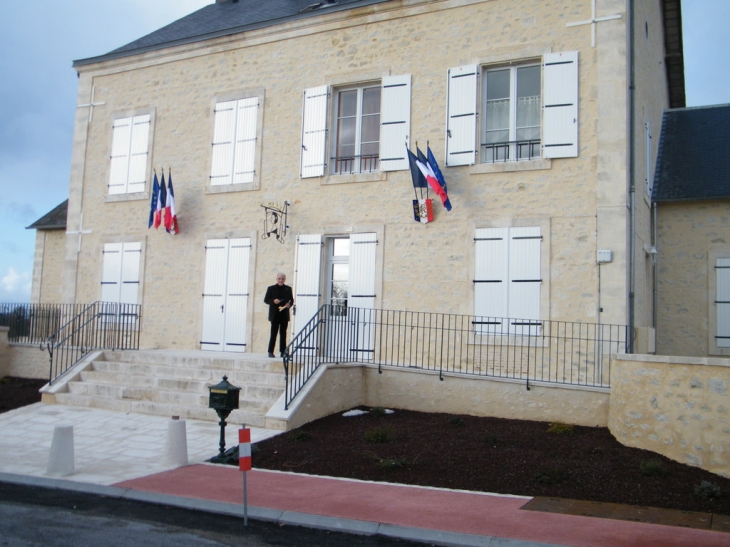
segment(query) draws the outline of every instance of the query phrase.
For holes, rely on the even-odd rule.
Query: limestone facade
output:
[[[269,329],[263,294],[281,270],[297,291],[297,235],[320,234],[325,238],[361,233],[377,234],[374,307],[470,315],[474,313],[474,236],[477,228],[540,226],[540,318],[628,325],[631,276],[628,258],[631,225],[629,160],[628,17],[624,0],[598,0],[597,15],[620,15],[619,19],[597,23],[596,45],[592,48],[590,26],[566,26],[592,17],[590,0],[402,0],[308,18],[240,34],[77,66],[79,77],[78,103],[87,103],[93,86],[96,105],[91,123],[85,108],[77,111],[70,184],[68,230],[76,232],[81,212],[86,230],[78,253],[78,235],[66,235],[63,287],[63,302],[92,302],[100,299],[105,244],[141,243],[137,300],[143,306],[141,344],[145,348],[198,349],[201,341],[207,240],[248,238],[248,299],[245,321],[247,351],[265,352]],[[545,53],[578,52],[578,157],[445,167],[448,69],[473,63],[483,69],[530,61],[540,63]],[[374,82],[393,75],[411,75],[409,143],[433,149],[447,182],[453,210],[447,213],[435,198],[433,223],[423,225],[413,220],[411,175],[408,170],[300,178],[303,90],[327,85],[331,95],[340,86]],[[637,177],[634,253],[639,266],[635,273],[636,326],[650,326],[650,268],[645,263],[643,244],[650,241],[650,211],[643,187],[644,119],[657,129],[667,103],[660,0],[649,0],[636,7],[635,70],[636,81],[634,158]],[[259,98],[256,173],[253,182],[223,188],[210,185],[215,104],[244,96]],[[113,121],[149,113],[150,119],[146,191],[111,195],[109,189]],[[181,233],[174,236],[147,228],[153,169],[172,171]],[[289,234],[284,243],[262,238],[263,204],[289,202]],[[595,257],[598,249],[612,250],[613,261],[599,266]],[[319,304],[328,301],[324,255]]]

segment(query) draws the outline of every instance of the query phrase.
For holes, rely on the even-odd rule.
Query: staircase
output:
[[[267,412],[284,392],[284,374],[281,360],[270,359],[262,355],[217,353],[197,351],[151,350],[145,351],[104,351],[68,380],[65,386],[54,393],[57,404],[98,408],[109,410],[218,422],[219,418],[214,410],[208,408],[209,387],[220,382],[225,374],[230,383],[240,388],[239,409],[232,411],[226,423],[284,430],[287,423],[276,419],[264,418]]]

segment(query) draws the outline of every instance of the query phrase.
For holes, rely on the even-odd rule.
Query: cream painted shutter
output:
[[[141,242],[129,242],[122,244],[122,257],[121,282],[119,302],[125,304],[137,304],[139,283],[140,279],[140,268],[141,246]]]
[[[449,69],[447,82],[447,120],[446,143],[446,166],[470,165],[475,163],[477,149],[476,147],[477,69],[477,65],[467,65]]]
[[[139,116],[118,119],[114,121],[113,126],[112,149],[110,167],[109,194],[119,194],[145,191],[150,121],[151,117],[147,114]]]
[[[350,353],[354,352],[353,357],[369,359],[373,357],[375,326],[374,308],[375,302],[376,253],[378,241],[376,233],[351,234],[350,241],[348,314],[350,319],[355,323],[355,328],[351,336]]]
[[[103,263],[101,287],[101,301],[116,303],[120,302],[120,290],[122,275],[122,254],[123,252],[122,243],[109,243],[104,245],[103,254]]]
[[[224,351],[244,352],[246,348],[246,323],[248,303],[248,289],[249,263],[251,243],[249,238],[237,238],[229,240],[228,256],[224,310]]]
[[[509,228],[490,228],[488,229],[477,229],[475,235],[475,264],[474,287],[474,331],[479,334],[490,334],[502,332],[503,319],[508,317],[508,264]]]
[[[113,124],[113,130],[109,186],[109,194],[121,194],[126,193],[129,168],[129,149],[131,141],[132,129],[132,122],[133,118],[116,119]]]
[[[150,115],[134,116],[132,124],[129,164],[129,172],[127,190],[128,193],[144,192],[146,187],[146,182],[148,151],[150,124]]]
[[[295,329],[293,334],[299,333],[319,309],[320,293],[320,278],[322,239],[321,234],[305,234],[298,236],[297,241],[296,285],[294,289],[294,295],[296,312],[295,319]]]
[[[548,54],[544,55],[543,141],[543,157],[548,158],[578,157],[578,51],[557,53]]]
[[[214,136],[212,144],[212,160],[210,180],[212,186],[223,185],[227,185],[232,183],[232,177],[234,150],[234,144],[236,124],[236,101],[228,101],[217,103],[215,109]]]
[[[224,349],[223,340],[225,321],[225,300],[228,251],[228,239],[211,239],[206,242],[206,265],[203,295],[203,324],[201,340],[201,350],[221,351]]]
[[[381,113],[380,150],[380,165],[382,171],[409,170],[409,162],[404,150],[409,138],[410,128],[411,75],[385,76],[382,81]]]
[[[720,258],[716,260],[715,268],[716,276],[716,298],[715,302],[717,317],[717,324],[716,343],[719,348],[723,348],[730,347],[730,259],[726,258]]]
[[[233,183],[236,184],[253,182],[255,171],[254,173],[257,130],[257,119],[259,103],[258,96],[237,101],[237,115],[235,145],[235,164],[233,170]]]
[[[537,328],[533,326],[540,318],[540,293],[542,281],[541,276],[540,245],[542,240],[539,227],[511,227],[509,233],[509,259],[508,316],[511,320],[511,331],[520,334],[537,334]]]
[[[211,186],[247,183],[254,181],[254,172],[257,130],[257,121],[259,101],[258,97],[243,99],[218,103],[215,108],[214,139],[212,144]]]
[[[328,89],[326,85],[304,90],[302,134],[302,145],[300,161],[300,178],[319,177],[324,175],[326,161],[325,156]]]

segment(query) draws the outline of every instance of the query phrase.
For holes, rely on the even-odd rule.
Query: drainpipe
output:
[[[630,338],[627,350],[629,354],[634,352],[635,304],[635,244],[636,218],[635,189],[635,156],[634,152],[635,144],[635,78],[634,55],[634,0],[628,0],[628,12],[629,54],[628,58],[629,68],[628,109],[629,109],[628,148],[629,203],[630,211],[629,242],[629,327]]]
[[[652,255],[652,278],[653,290],[652,313],[652,326],[654,330],[655,342],[655,349],[654,353],[656,354],[656,342],[658,319],[658,288],[657,284],[658,280],[658,253]],[[656,202],[652,202],[652,247],[657,250],[658,240],[658,206]]]

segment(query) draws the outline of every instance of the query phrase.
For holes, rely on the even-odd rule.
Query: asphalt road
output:
[[[381,537],[360,536],[250,520],[245,528],[242,519],[172,507],[68,491],[5,483],[0,482],[0,547],[80,547],[92,545],[102,547],[127,547],[133,545],[156,547],[217,547],[230,546],[263,547],[276,546],[299,547],[411,547],[424,544]]]

